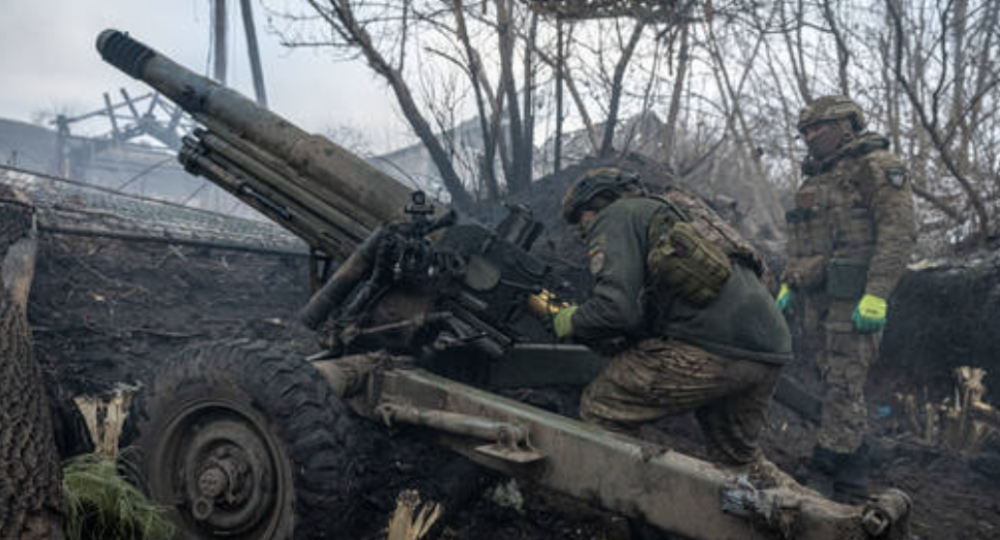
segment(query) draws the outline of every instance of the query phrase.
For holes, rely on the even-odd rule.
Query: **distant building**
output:
[[[15,120],[0,119],[0,165],[62,177],[68,171],[66,178],[132,194],[179,203],[215,211],[262,219],[257,213],[217,187],[184,171],[177,161],[175,152],[160,145],[136,143],[111,143],[107,139],[70,136],[61,157],[59,135],[56,130]],[[68,158],[69,164],[59,162]]]

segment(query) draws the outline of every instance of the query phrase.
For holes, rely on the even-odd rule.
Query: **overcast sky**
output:
[[[124,87],[134,96],[147,92],[149,88],[102,61],[93,44],[98,33],[107,28],[121,29],[198,73],[208,73],[211,13],[209,0],[0,0],[0,117],[28,121],[38,112],[55,111],[88,112],[103,106],[103,91],[118,97],[118,89]],[[377,151],[408,138],[395,110],[394,101],[386,88],[362,64],[335,62],[324,51],[292,50],[281,47],[276,36],[267,31],[266,13],[254,2],[269,107],[307,130],[320,133],[340,125],[364,130]],[[229,64],[228,84],[252,97],[253,91],[238,1],[230,1]]]

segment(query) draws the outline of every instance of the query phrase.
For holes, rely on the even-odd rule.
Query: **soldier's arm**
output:
[[[575,338],[584,341],[602,339],[630,334],[640,329],[644,320],[642,296],[645,278],[646,241],[644,228],[633,222],[633,216],[619,208],[609,207],[600,213],[588,232],[588,250],[591,260],[591,272],[595,280],[595,285],[590,296],[578,309],[572,318],[573,334]]]
[[[871,205],[876,235],[874,252],[869,266],[866,293],[887,299],[905,270],[915,245],[916,237],[912,191],[907,171],[893,155],[871,161],[872,196]]]

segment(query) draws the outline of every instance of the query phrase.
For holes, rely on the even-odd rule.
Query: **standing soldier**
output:
[[[677,190],[653,197],[647,194],[636,176],[615,168],[599,168],[588,171],[571,186],[563,200],[564,216],[569,223],[580,227],[587,243],[595,285],[589,298],[578,306],[567,306],[555,315],[555,334],[594,346],[614,356],[603,372],[584,390],[580,410],[582,419],[618,431],[630,431],[668,415],[694,411],[705,436],[710,458],[724,465],[744,467],[761,481],[786,485],[791,480],[761,456],[757,444],[783,364],[791,359],[791,338],[786,323],[760,278],[766,269],[752,247],[702,203]]]
[[[887,138],[865,130],[865,118],[859,106],[846,96],[825,96],[804,107],[797,126],[809,150],[802,168],[806,178],[795,195],[795,207],[786,214],[789,230],[787,267],[777,300],[779,308],[794,319],[801,331],[801,354],[818,368],[824,404],[822,422],[810,462],[815,487],[832,494],[848,497],[866,494],[868,481],[867,410],[863,393],[870,364],[876,357],[881,331],[887,320],[887,301],[910,257],[915,243],[914,214],[910,182],[902,162],[890,151]]]

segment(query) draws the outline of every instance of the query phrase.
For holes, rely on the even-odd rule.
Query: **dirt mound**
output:
[[[697,186],[690,186],[678,181],[677,177],[668,166],[637,154],[628,154],[624,157],[604,159],[588,158],[576,164],[534,182],[530,190],[512,194],[503,202],[508,205],[524,205],[531,208],[535,219],[546,227],[531,251],[559,270],[572,273],[586,268],[586,254],[583,246],[562,218],[562,198],[572,182],[593,167],[615,166],[638,173],[651,191],[661,190],[670,185],[678,185],[687,191],[698,193]],[[753,238],[748,235],[744,221],[746,210],[737,208],[732,200],[723,198],[705,198],[707,203],[711,206],[753,242],[772,268],[781,268],[783,256],[773,238]],[[492,225],[499,223],[507,214],[503,206],[493,203],[481,203],[472,210],[473,217]]]
[[[546,227],[532,249],[534,254],[559,267],[585,268],[586,254],[584,248],[562,218],[562,198],[571,183],[590,168],[613,165],[638,172],[646,182],[652,186],[660,185],[673,177],[669,169],[657,163],[637,155],[629,155],[620,160],[616,159],[603,160],[589,159],[532,183],[531,189],[510,195],[503,203],[510,205],[523,205],[532,208],[534,218]],[[491,225],[497,225],[507,214],[504,206],[489,202],[477,205],[471,212],[473,217]]]
[[[894,386],[928,390],[936,400],[951,390],[951,370],[964,365],[987,368],[986,384],[988,388],[1000,389],[1000,338],[996,335],[1000,318],[1000,251],[993,251],[956,262],[948,262],[917,272],[910,272],[903,277],[891,300],[890,321],[883,337],[881,360],[872,373],[872,379],[893,381]]]

